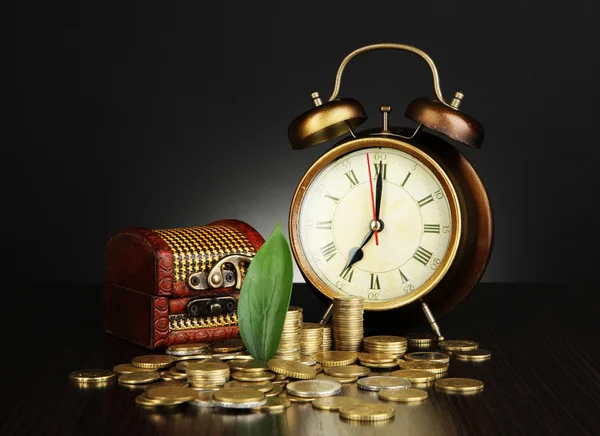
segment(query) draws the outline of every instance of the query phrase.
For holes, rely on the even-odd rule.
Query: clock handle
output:
[[[444,340],[444,338],[441,333],[440,329],[435,318],[432,313],[429,307],[425,302],[425,301],[421,299],[420,302],[425,315],[433,331],[436,335],[437,336],[437,340],[440,341]]]
[[[409,45],[394,43],[380,43],[362,47],[352,52],[344,58],[339,67],[336,76],[333,93],[329,99],[331,101],[337,98],[341,84],[341,78],[344,70],[349,61],[360,54],[370,51],[385,49],[394,49],[406,51],[416,54],[426,61],[430,68],[433,76],[433,85],[436,96],[440,103],[446,106],[456,109],[460,103],[460,101],[454,101],[451,103],[447,103],[444,99],[441,91],[438,71],[432,59],[426,53],[419,49]]]
[[[327,308],[320,321],[319,324],[324,325],[326,324],[331,314],[333,307],[333,303],[331,303],[328,308]]]

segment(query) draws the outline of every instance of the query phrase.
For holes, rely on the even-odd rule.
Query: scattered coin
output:
[[[141,355],[133,358],[131,363],[135,366],[142,368],[152,368],[156,369],[161,368],[165,368],[171,365],[173,361],[171,357],[167,355]]]
[[[301,397],[293,395],[286,391],[283,391],[278,397],[287,399],[292,402],[302,403],[306,403],[311,402],[316,399],[318,398],[314,397]]]
[[[146,391],[150,389],[161,387],[188,387],[189,385],[187,381],[183,380],[171,380],[169,381],[164,381],[153,383],[145,387]]]
[[[187,343],[183,344],[178,344],[167,346],[166,353],[171,355],[180,356],[195,355],[200,354],[204,352],[208,352],[211,344],[205,343]]]
[[[186,403],[196,407],[215,407],[212,396],[213,391],[206,392],[197,392],[197,396],[193,399]]]
[[[461,351],[457,351],[453,352],[453,356],[458,360],[473,361],[480,361],[487,360],[491,358],[491,352],[486,350],[480,349],[475,349],[473,350]]]
[[[212,345],[212,351],[215,353],[230,353],[238,351],[242,351],[246,349],[246,348],[242,340],[238,338],[231,338],[233,339],[228,339],[220,341],[214,342]]]
[[[345,377],[331,376],[323,374],[319,374],[315,379],[327,379],[336,381],[343,384],[352,383],[357,381],[359,377]]]
[[[403,388],[407,388],[411,387],[411,382],[405,378],[390,376],[371,376],[359,379],[357,383],[359,388],[366,390],[373,391],[379,391],[385,388],[391,388],[396,389]]]
[[[383,404],[363,403],[362,404],[347,406],[339,408],[340,417],[348,420],[365,421],[377,421],[391,419],[394,415],[394,408],[388,405]]]
[[[329,397],[324,397],[315,399],[312,403],[312,406],[317,409],[334,411],[338,411],[342,407],[346,407],[355,405],[362,404],[362,401],[354,397],[344,396],[331,396]]]
[[[280,394],[283,390],[283,386],[281,385],[274,385],[272,389],[268,391],[264,392],[265,396],[268,397],[276,396]]]
[[[320,364],[324,367],[335,366],[342,366],[349,365],[353,363],[357,360],[357,355],[355,352],[347,351],[323,351],[314,354],[313,356],[317,361]]]
[[[156,407],[159,406],[174,406],[182,403],[178,401],[169,401],[167,400],[163,401],[159,401],[148,397],[147,392],[145,392],[135,397],[135,400],[137,404],[144,406]]]
[[[372,353],[360,352],[356,354],[361,363],[363,362],[378,363],[387,363],[396,361],[397,357],[396,355],[383,353]]]
[[[270,381],[276,378],[276,374],[269,372],[245,372],[239,371],[231,374],[231,377],[236,380],[243,381]]]
[[[444,373],[448,371],[448,364],[441,363],[437,362],[417,360],[413,360],[405,361],[401,359],[399,361],[399,365],[401,369],[416,369],[429,371],[435,374],[439,374]]]
[[[267,399],[262,392],[254,389],[243,387],[237,388],[228,388],[213,392],[212,396],[215,405],[221,407],[240,409],[246,409],[264,405],[266,403]]]
[[[273,396],[274,397],[269,397],[264,405],[253,408],[253,410],[265,412],[272,412],[281,411],[291,406],[291,402],[290,399]]]
[[[302,355],[299,361],[299,362],[305,365],[310,366],[317,364],[317,360],[315,359],[313,355],[304,355],[303,357]]]
[[[102,369],[86,369],[73,371],[69,374],[70,379],[82,383],[103,383],[107,382],[115,377],[115,373],[113,371]]]
[[[275,385],[269,381],[257,382],[248,382],[236,380],[232,380],[227,382],[222,386],[225,388],[251,388],[261,392],[265,393],[273,389]]]
[[[451,357],[447,354],[439,352],[413,352],[405,355],[404,358],[406,360],[422,360],[443,363],[449,363]]]
[[[428,393],[424,390],[412,388],[408,388],[404,389],[383,389],[377,393],[379,398],[387,401],[404,402],[415,402],[424,400],[428,397]]]
[[[137,372],[153,372],[157,370],[156,368],[143,368],[137,367],[133,365],[130,363],[126,363],[124,364],[120,364],[113,367],[113,371],[118,374],[132,373]]]
[[[361,365],[362,365],[369,368],[382,369],[389,369],[397,367],[399,363],[399,359],[395,359],[393,362],[377,363],[364,361],[360,361]]]
[[[158,372],[150,372],[146,373],[135,373],[123,374],[119,376],[118,381],[119,383],[128,384],[139,384],[150,383],[159,380],[161,377]]]
[[[166,402],[173,403],[177,402],[182,403],[192,400],[197,397],[197,393],[189,387],[164,386],[162,387],[157,387],[152,389],[148,389],[146,392],[147,397],[160,402]]]
[[[324,368],[324,373],[331,376],[338,377],[362,377],[368,375],[371,371],[370,369],[363,366],[355,365],[349,365],[347,366],[336,366],[328,367]]]
[[[394,371],[389,375],[408,379],[412,384],[417,383],[424,383],[432,381],[436,379],[436,375],[430,371],[420,370],[409,370],[400,370]]]
[[[226,362],[230,367],[232,371],[251,372],[262,372],[268,370],[267,362],[263,360],[256,360],[252,359],[248,360],[243,360],[236,359]]]
[[[421,348],[433,345],[434,341],[438,338],[436,336],[430,333],[413,333],[405,335],[408,342],[408,346]]]
[[[446,351],[452,351],[450,352],[459,351],[466,351],[476,349],[479,347],[479,344],[476,342],[468,340],[444,340],[438,342],[438,346],[442,349]]]
[[[484,388],[484,382],[475,379],[465,378],[445,378],[436,381],[435,384],[436,389],[452,392],[468,392],[479,391]]]
[[[302,364],[298,362],[275,358],[267,361],[268,368],[273,372],[289,377],[300,379],[311,379],[316,376],[316,372],[314,368]]]
[[[300,397],[308,397],[312,398],[330,396],[340,393],[342,389],[342,384],[334,380],[316,379],[315,380],[305,381],[304,380],[288,383],[286,387],[288,393]]]

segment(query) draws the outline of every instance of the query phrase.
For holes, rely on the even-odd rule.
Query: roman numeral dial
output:
[[[325,289],[330,297],[337,295],[356,295],[364,298],[366,304],[385,304],[389,302],[416,299],[425,287],[434,282],[443,269],[452,243],[455,247],[459,238],[454,237],[456,228],[453,218],[461,216],[451,207],[458,202],[455,192],[448,188],[449,178],[442,173],[439,165],[430,162],[412,147],[398,148],[373,146],[343,153],[345,143],[338,146],[341,151],[327,162],[320,164],[320,159],[307,174],[305,183],[297,193],[298,209],[293,206],[290,216],[297,217],[297,232],[290,225],[290,235],[299,268],[305,278],[321,290]],[[378,224],[378,246],[375,240],[373,223]],[[367,138],[375,143],[389,141],[389,139]],[[373,221],[375,209],[379,212],[380,223]],[[334,148],[322,158],[338,149]]]

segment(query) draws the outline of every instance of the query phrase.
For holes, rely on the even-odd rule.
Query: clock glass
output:
[[[375,139],[371,138],[363,145],[339,156],[320,159],[307,173],[301,185],[303,194],[299,202],[294,247],[304,273],[314,285],[330,297],[348,294],[365,298],[365,308],[376,310],[401,306],[417,299],[433,288],[446,272],[456,252],[460,230],[460,220],[456,194],[448,177],[435,161],[415,147],[400,141],[379,140],[380,146],[373,146]]]

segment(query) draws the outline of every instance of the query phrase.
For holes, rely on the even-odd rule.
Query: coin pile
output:
[[[211,388],[217,386],[221,386],[230,379],[230,366],[224,363],[210,362],[197,362],[187,365],[185,372],[188,380],[193,388]]]
[[[363,303],[364,299],[356,296],[337,296],[333,298],[332,319],[332,323],[334,346],[335,350],[350,351],[361,351],[364,336],[363,317],[364,312]]]
[[[288,309],[284,323],[282,335],[274,357],[286,360],[296,361],[300,359],[301,355],[301,351],[303,316],[302,308],[291,306]]]
[[[301,343],[301,356],[309,356],[317,352],[322,351],[323,343],[323,325],[316,323],[305,322],[302,324]]]
[[[322,351],[328,351],[332,349],[332,329],[331,325],[325,325],[324,324],[323,329]]]
[[[406,337],[385,335],[380,335],[378,336],[372,336],[364,338],[364,351],[368,353],[376,353],[393,355],[397,357],[403,357],[407,349],[407,341]]]

